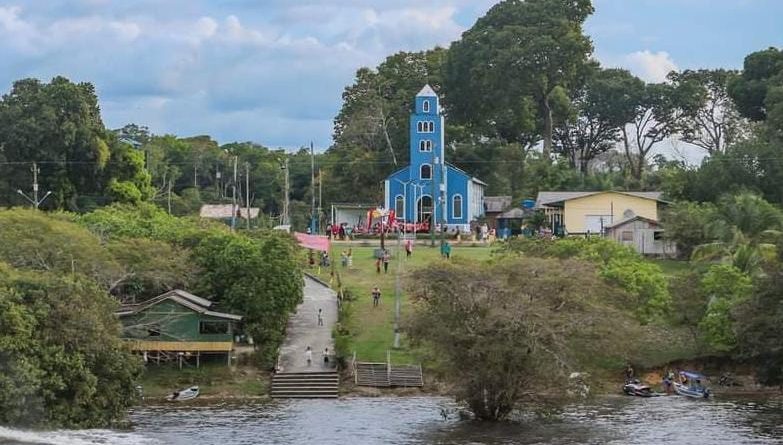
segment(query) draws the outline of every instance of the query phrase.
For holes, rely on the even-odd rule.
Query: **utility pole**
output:
[[[24,197],[28,201],[32,204],[34,209],[38,210],[40,205],[51,193],[51,191],[47,191],[45,195],[39,200],[38,197],[39,188],[38,179],[38,174],[40,170],[37,165],[37,162],[33,162],[32,168],[31,168],[33,175],[33,198],[28,197],[21,189],[17,189],[17,193]]]
[[[441,210],[441,238],[440,245],[443,246],[445,242],[446,216],[446,210],[448,205],[447,201],[445,181],[445,164],[442,158],[439,163],[440,175],[440,182],[439,186],[440,190]]]
[[[235,154],[233,161],[233,172],[232,195],[232,204],[231,227],[232,233],[235,229],[236,225],[237,195],[236,193],[237,181],[237,162],[238,158]]]
[[[282,217],[281,224],[286,225],[290,224],[289,217],[289,197],[290,193],[289,188],[289,159],[287,153],[282,168],[285,172],[284,183],[284,195]]]
[[[435,223],[437,215],[436,194],[435,171],[435,165],[438,159],[435,155],[435,150],[433,146],[432,155],[432,161],[430,173],[431,189],[431,214],[429,223],[430,225],[430,229],[431,247],[435,247]]]
[[[245,163],[246,177],[246,220],[247,222],[246,227],[249,232],[250,228],[250,204],[249,181],[249,163],[247,162]]]
[[[168,213],[170,216],[171,212],[171,193],[172,181],[173,180],[169,179],[167,189],[167,201]]]
[[[323,169],[319,168],[318,173],[318,186],[319,188],[318,207],[317,213],[318,217],[318,229],[320,233],[320,219],[322,215],[322,170]]]
[[[315,234],[316,229],[315,224],[315,179],[314,158],[314,154],[313,141],[310,142],[311,162],[311,218],[310,224],[311,234]]]

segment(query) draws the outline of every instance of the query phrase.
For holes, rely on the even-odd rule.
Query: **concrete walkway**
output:
[[[322,351],[329,347],[329,353],[333,354],[334,344],[331,335],[332,329],[336,322],[338,313],[336,293],[327,287],[306,276],[305,278],[304,301],[297,308],[297,312],[289,319],[286,338],[281,346],[278,372],[317,372],[333,369],[324,366]],[[306,362],[305,351],[307,346],[311,346],[313,360],[309,367]],[[317,316],[318,308],[322,309],[323,326],[318,326]],[[330,360],[330,365],[334,365],[334,356]]]

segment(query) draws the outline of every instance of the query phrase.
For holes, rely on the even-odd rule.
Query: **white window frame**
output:
[[[422,104],[422,108],[423,112],[428,113],[430,110],[430,104],[429,100],[424,100]]]
[[[433,176],[433,168],[431,164],[427,163],[424,163],[420,165],[419,172],[419,178],[422,180],[432,180]],[[430,174],[428,178],[423,177],[423,169],[426,165],[429,169]]]
[[[400,218],[401,214],[403,219],[405,218],[405,208],[406,204],[404,195],[397,195],[396,194],[394,203],[395,215],[396,218]],[[397,213],[398,209],[398,204],[401,200],[402,204],[402,213]]]
[[[463,211],[462,207],[464,202],[464,197],[460,194],[456,194],[452,196],[452,219],[459,220],[463,219]],[[460,204],[457,208],[456,203],[458,197]]]
[[[419,142],[419,151],[422,152],[431,152],[433,147],[432,140],[426,139],[424,139]]]
[[[428,121],[427,124],[427,132],[429,133],[433,133],[434,131],[434,122],[432,121]]]
[[[424,123],[423,121],[419,121],[418,123],[417,121],[417,133],[424,133]]]

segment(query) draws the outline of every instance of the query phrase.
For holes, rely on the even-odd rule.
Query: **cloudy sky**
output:
[[[342,89],[351,82],[357,67],[377,65],[384,57],[400,50],[422,50],[453,41],[495,2],[487,0],[0,0],[0,90],[7,92],[13,80],[30,76],[48,80],[59,73],[75,81],[90,81],[97,86],[105,124],[113,129],[132,122],[149,126],[153,132],[182,135],[209,134],[221,142],[250,140],[274,147],[296,148],[312,140],[321,148],[329,146],[333,118],[340,106]],[[669,70],[704,67],[740,67],[745,54],[771,46],[783,46],[780,19],[783,15],[783,0],[594,0],[596,12],[587,25],[587,32],[594,40],[597,58],[605,65],[626,67],[649,81],[661,80]]]

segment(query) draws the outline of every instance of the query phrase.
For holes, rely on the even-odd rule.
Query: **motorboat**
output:
[[[166,397],[166,400],[171,402],[178,401],[185,401],[194,399],[198,396],[200,391],[198,386],[194,386],[178,391],[172,393]]]
[[[655,392],[650,388],[650,386],[642,383],[638,380],[634,379],[625,383],[623,387],[623,392],[628,395],[642,397],[652,397],[662,395]]]
[[[705,387],[703,383],[707,378],[702,374],[696,372],[686,371],[679,371],[679,381],[674,381],[673,384],[675,392],[679,395],[694,398],[709,398],[711,394],[709,388]]]

